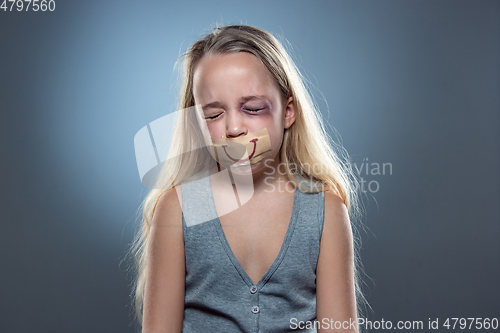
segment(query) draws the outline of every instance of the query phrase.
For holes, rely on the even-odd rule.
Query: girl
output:
[[[192,45],[185,54],[178,119],[167,165],[163,168],[157,184],[143,203],[143,226],[136,238],[133,249],[137,259],[137,276],[135,294],[137,314],[144,333],[169,332],[326,332],[330,331],[357,332],[357,303],[363,299],[359,290],[356,271],[356,255],[348,210],[355,214],[357,200],[354,174],[333,149],[317,111],[293,62],[279,41],[266,31],[251,26],[233,25],[218,28]]]

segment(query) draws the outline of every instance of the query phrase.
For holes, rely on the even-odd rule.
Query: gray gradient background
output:
[[[299,67],[315,86],[314,94],[327,121],[336,128],[355,163],[392,163],[393,174],[363,176],[366,181],[377,180],[380,189],[365,198],[367,233],[363,233],[362,261],[369,276],[367,294],[374,311],[368,316],[373,320],[424,320],[451,317],[500,317],[499,293],[500,111],[500,1],[278,1],[269,3],[250,1],[179,2],[141,1],[56,1],[56,12],[0,12],[0,254],[0,332],[134,332],[126,266],[120,263],[135,230],[135,212],[147,189],[140,184],[134,153],[133,137],[141,127],[175,109],[175,77],[173,66],[179,52],[215,23],[246,23],[283,35],[290,41]]]

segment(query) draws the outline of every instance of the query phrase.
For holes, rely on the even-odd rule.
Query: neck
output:
[[[254,194],[265,192],[282,191],[287,190],[292,192],[294,188],[285,172],[285,166],[281,162],[278,156],[273,160],[269,160],[252,166],[252,182],[249,181],[251,175],[231,172],[232,182],[234,184],[238,184],[239,188],[249,187],[253,187]],[[217,167],[210,173],[212,174],[218,172]]]

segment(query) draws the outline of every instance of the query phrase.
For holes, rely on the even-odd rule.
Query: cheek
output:
[[[282,143],[283,136],[279,134],[281,134],[277,128],[275,132],[274,130],[273,133],[270,133],[271,149],[274,153],[278,152],[281,147]]]
[[[274,114],[270,114],[261,118],[262,122],[258,125],[259,129],[265,127],[269,130],[268,131],[271,143],[271,148],[274,153],[277,153],[281,147],[283,138],[284,129],[283,124],[284,126],[284,121]]]
[[[207,122],[207,125],[210,135],[211,138],[220,138],[222,135],[216,125],[217,124],[208,124]]]
[[[225,128],[224,123],[219,121],[215,122],[212,122],[208,121],[207,124],[208,129],[211,137],[214,138],[221,138],[224,136],[225,132]]]

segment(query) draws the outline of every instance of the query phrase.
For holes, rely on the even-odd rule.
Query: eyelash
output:
[[[265,108],[258,108],[256,109],[243,109],[246,111],[250,112],[255,113],[264,109]],[[223,113],[219,113],[219,114],[212,116],[208,116],[204,118],[206,119],[210,119],[212,120],[217,118]]]
[[[263,110],[263,108],[259,108],[255,109],[245,109],[246,111],[253,112],[257,112],[261,110]]]
[[[210,120],[218,118],[221,114],[221,113],[218,114],[213,116],[208,116],[204,118],[206,119],[210,119]]]

